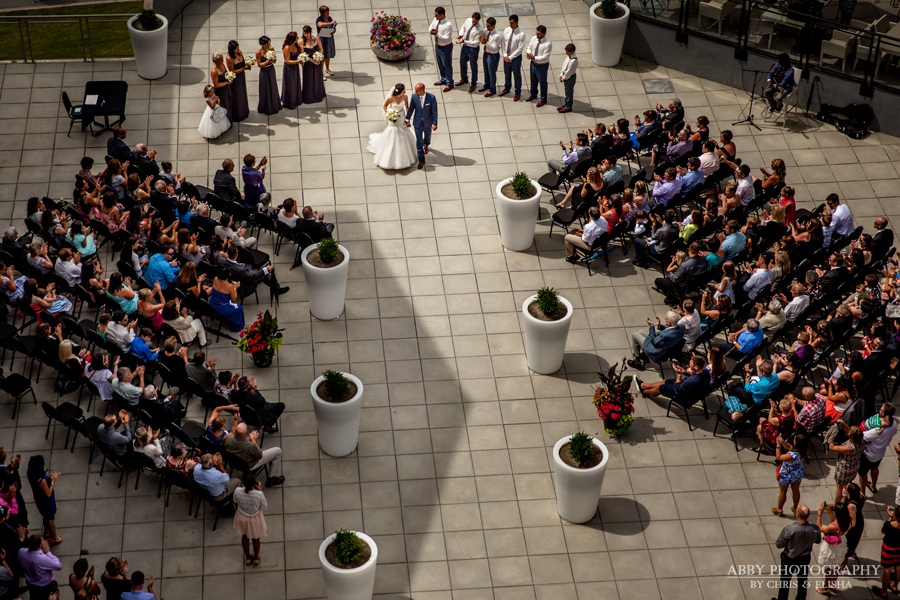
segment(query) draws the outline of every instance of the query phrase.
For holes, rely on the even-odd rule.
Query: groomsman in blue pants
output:
[[[452,38],[454,29],[452,23],[445,17],[445,8],[438,6],[434,12],[435,17],[430,26],[430,34],[435,37],[435,44],[436,58],[441,78],[439,82],[435,82],[436,86],[445,85],[443,92],[447,92],[453,89],[454,85],[453,76],[452,53]]]
[[[497,95],[501,97],[509,93],[512,86],[512,80],[515,79],[515,92],[514,101],[519,101],[521,93],[522,81],[521,68],[522,56],[525,46],[525,33],[519,28],[518,15],[509,15],[509,27],[504,31],[501,42],[501,48],[504,65],[505,84],[503,90]]]
[[[539,102],[535,106],[539,107],[544,106],[547,102],[549,59],[552,48],[552,42],[546,38],[546,26],[538,25],[536,29],[536,34],[529,42],[525,57],[531,61],[530,73],[531,77],[531,91],[526,103],[538,96],[538,89],[540,88]]]
[[[480,49],[480,43],[479,38],[485,27],[480,23],[481,15],[479,12],[474,12],[470,18],[466,20],[460,29],[457,38],[458,42],[461,46],[460,59],[461,80],[456,83],[457,87],[469,83],[467,66],[471,65],[472,75],[471,83],[469,86],[469,93],[474,92],[476,88],[478,76],[478,57]]]
[[[479,39],[484,46],[483,64],[484,76],[484,86],[477,91],[482,92],[486,92],[484,97],[491,97],[497,93],[496,89],[497,71],[499,64],[502,35],[496,28],[496,21],[494,17],[489,17],[486,22],[486,28],[483,30]]]

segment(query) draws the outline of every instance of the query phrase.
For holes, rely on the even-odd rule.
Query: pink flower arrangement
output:
[[[410,50],[415,42],[415,37],[409,20],[399,15],[387,15],[384,11],[380,11],[370,20],[373,24],[370,29],[372,46],[386,50],[394,50],[399,49]]]

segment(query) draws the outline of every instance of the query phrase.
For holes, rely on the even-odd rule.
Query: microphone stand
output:
[[[759,132],[761,129],[754,121],[754,115],[752,111],[752,105],[755,98],[755,92],[759,75],[764,73],[768,73],[768,71],[742,69],[742,72],[750,72],[754,73],[754,77],[753,84],[751,88],[751,96],[748,104],[744,111],[749,112],[748,116],[743,119],[731,124],[734,125],[746,123],[756,128]]]

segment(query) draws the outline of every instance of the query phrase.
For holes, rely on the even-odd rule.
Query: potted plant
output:
[[[542,191],[537,181],[531,179],[523,172],[518,172],[511,178],[505,179],[496,185],[496,204],[502,245],[509,250],[516,251],[523,251],[531,247],[534,242],[534,233],[539,212],[539,202]]]
[[[621,377],[626,367],[626,361],[623,357],[621,370],[616,370],[618,363],[612,365],[606,374],[598,373],[595,377],[601,380],[605,385],[595,387],[593,397],[593,403],[597,408],[598,416],[603,419],[606,432],[613,435],[622,435],[633,425],[634,397],[630,391],[632,376]]]
[[[167,69],[168,20],[153,10],[153,0],[145,0],[144,9],[140,15],[136,15],[128,20],[127,25],[139,76],[144,79],[153,80],[165,76]]]
[[[377,545],[372,538],[363,533],[341,529],[322,541],[319,550],[319,559],[322,566],[323,577],[328,600],[371,600],[373,594],[378,553]]]
[[[589,12],[591,32],[592,60],[595,64],[604,67],[613,67],[620,61],[630,12],[628,6],[614,0],[601,0],[590,7]]]
[[[534,295],[526,299],[522,306],[524,321],[525,350],[528,367],[537,374],[552,374],[559,370],[562,364],[573,311],[571,303],[559,295],[553,288],[543,287]]]
[[[389,61],[395,61],[405,59],[412,53],[416,38],[409,20],[399,15],[387,15],[383,10],[371,19],[370,40],[373,52],[377,57]]]
[[[326,454],[336,457],[347,456],[355,450],[358,442],[359,428],[362,407],[363,385],[359,379],[352,375],[331,370],[327,370],[311,384],[311,388],[320,446]]]
[[[561,439],[554,445],[553,454],[554,474],[558,513],[564,519],[573,523],[583,523],[591,520],[596,513],[609,455],[605,445],[582,431]]]
[[[332,238],[326,238],[317,244],[309,246],[301,253],[302,266],[307,286],[310,313],[318,320],[331,320],[339,318],[344,310],[345,299],[350,256],[349,251]]]
[[[278,318],[272,317],[268,309],[264,314],[260,312],[254,322],[242,330],[240,334],[240,339],[237,344],[237,348],[243,352],[251,354],[254,365],[258,367],[267,367],[271,365],[275,354],[278,348],[283,342],[282,329],[278,329]]]

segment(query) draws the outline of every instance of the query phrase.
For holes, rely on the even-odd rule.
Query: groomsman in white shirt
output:
[[[437,61],[441,80],[435,83],[436,86],[445,85],[443,92],[448,92],[454,87],[452,61],[452,38],[454,30],[452,23],[445,17],[445,8],[438,6],[434,12],[435,17],[430,26],[430,34],[435,37],[435,41],[436,61]]]
[[[481,33],[479,40],[484,46],[483,64],[484,74],[484,86],[477,91],[482,92],[486,92],[484,97],[491,97],[497,93],[496,89],[497,71],[499,65],[500,53],[503,35],[496,28],[496,19],[490,16],[486,21],[486,27]]]
[[[556,109],[561,113],[566,113],[571,111],[573,107],[573,102],[574,88],[576,81],[576,71],[578,63],[578,59],[575,55],[576,46],[570,42],[565,48],[566,56],[563,63],[560,74],[560,82],[564,83],[565,97],[564,105]]]
[[[531,62],[530,72],[531,76],[531,91],[529,97],[525,99],[527,103],[538,96],[538,90],[540,87],[540,94],[539,101],[536,106],[540,107],[545,105],[547,101],[549,59],[552,48],[552,42],[546,38],[546,26],[538,25],[536,29],[536,34],[529,42],[526,56]]]
[[[525,46],[525,34],[519,27],[517,15],[509,15],[509,27],[504,31],[501,43],[501,47],[503,54],[505,82],[504,90],[497,94],[501,97],[509,93],[512,83],[512,76],[515,80],[515,92],[514,101],[519,101],[521,93],[522,81],[521,68],[522,56]]]
[[[457,38],[458,42],[461,46],[460,58],[461,80],[456,83],[457,87],[469,83],[467,65],[471,65],[472,75],[471,83],[469,87],[469,93],[474,92],[476,88],[478,75],[478,58],[480,47],[479,38],[485,27],[480,23],[481,15],[479,12],[474,12],[470,18],[466,20],[460,30]]]

